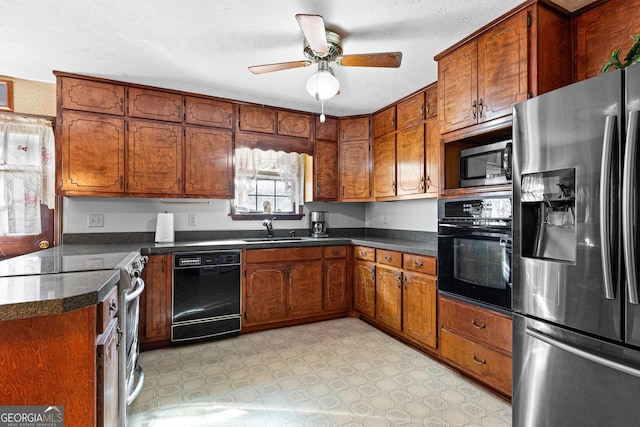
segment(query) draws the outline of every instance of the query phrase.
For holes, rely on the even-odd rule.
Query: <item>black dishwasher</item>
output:
[[[171,340],[175,343],[192,342],[240,334],[241,321],[241,250],[226,250],[211,252],[186,252],[173,254],[173,295]]]

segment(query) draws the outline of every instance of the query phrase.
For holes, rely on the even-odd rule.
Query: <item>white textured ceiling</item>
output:
[[[397,69],[332,66],[341,84],[341,94],[325,102],[325,113],[338,116],[371,113],[437,80],[437,65],[432,57],[519,4],[521,0],[147,0],[66,0],[52,1],[30,0],[0,0],[0,75],[43,81],[55,81],[52,70],[57,70],[198,93],[318,113],[321,106],[305,90],[306,81],[315,70],[313,66],[257,75],[248,71],[247,66],[305,59],[302,50],[303,36],[294,16],[298,13],[323,15],[327,28],[343,35],[344,54],[402,51],[402,66]],[[592,0],[558,0],[567,10],[575,10]]]

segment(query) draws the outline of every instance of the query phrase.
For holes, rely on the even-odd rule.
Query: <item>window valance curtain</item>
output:
[[[40,204],[46,205],[52,210],[55,205],[55,155],[54,136],[51,121],[44,119],[23,117],[11,115],[0,115],[0,187],[4,193],[0,196],[0,235],[40,234]]]

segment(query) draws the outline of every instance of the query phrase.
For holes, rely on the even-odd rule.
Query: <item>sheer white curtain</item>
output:
[[[271,177],[276,178],[286,183],[288,188],[287,193],[295,206],[299,206],[303,203],[304,163],[304,155],[297,153],[277,152],[272,150],[264,151],[259,149],[237,148],[235,152],[236,168],[236,192],[235,205],[248,211],[250,204],[249,195],[256,185],[256,179],[260,177]]]
[[[55,203],[55,157],[54,136],[51,122],[45,119],[20,117],[11,115],[0,115],[0,188],[3,193],[0,197],[0,235],[22,235],[37,234],[41,233],[40,204],[44,204],[53,210]]]

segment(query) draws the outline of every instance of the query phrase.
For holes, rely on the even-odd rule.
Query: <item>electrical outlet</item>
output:
[[[388,219],[386,213],[384,216],[384,224],[387,224],[388,223]]]
[[[88,214],[88,227],[104,227],[104,215],[102,214]]]
[[[196,214],[188,214],[188,226],[196,226]]]

